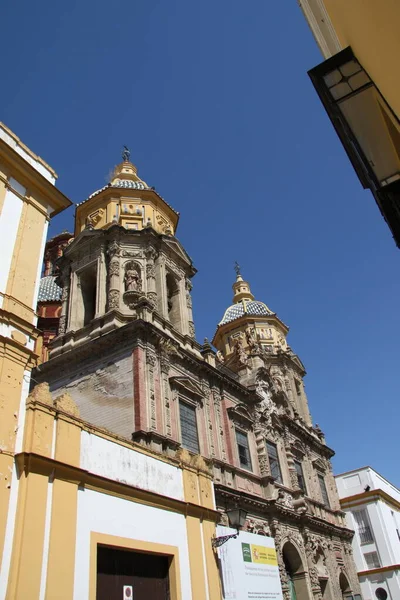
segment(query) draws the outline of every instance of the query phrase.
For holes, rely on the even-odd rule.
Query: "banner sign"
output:
[[[223,596],[224,600],[282,600],[283,598],[276,552],[273,538],[246,532],[240,532],[238,538],[230,540],[218,548]],[[223,536],[235,533],[235,530],[225,527],[217,526],[216,536]]]

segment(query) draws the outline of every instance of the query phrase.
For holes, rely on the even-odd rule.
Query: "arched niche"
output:
[[[290,600],[311,600],[307,584],[306,575],[302,558],[299,551],[293,543],[288,541],[283,545],[282,552],[282,556],[288,582]]]
[[[342,598],[346,600],[352,598],[352,592],[349,581],[346,575],[342,570],[339,576],[339,584],[342,596]]]

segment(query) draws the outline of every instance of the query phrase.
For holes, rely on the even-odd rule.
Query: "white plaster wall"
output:
[[[74,600],[82,600],[89,597],[90,533],[94,532],[154,543],[172,545],[178,547],[182,595],[182,600],[191,600],[192,596],[191,591],[190,570],[185,517],[181,515],[89,490],[79,489],[78,496],[77,540],[76,546],[75,565]]]
[[[399,576],[392,572],[370,576],[361,578],[360,585],[363,600],[376,600],[375,592],[379,588],[385,589],[388,594],[388,600],[398,600],[400,597],[400,581]]]
[[[362,552],[357,531],[357,526],[354,518],[350,510],[346,510],[346,520],[347,526],[356,532],[353,538],[352,543],[353,556],[356,566],[357,572],[362,571],[366,569],[365,563]]]
[[[377,473],[371,469],[370,474],[372,485],[372,489],[381,489],[392,497],[400,503],[400,490],[394,486],[392,484]]]
[[[367,484],[371,490],[380,489],[388,494],[396,500],[400,502],[400,490],[399,490],[370,467],[366,467],[361,469],[340,475],[335,477],[340,499],[363,493]]]
[[[81,437],[81,468],[100,476],[179,500],[184,500],[184,496],[182,472],[179,468],[162,461],[87,432],[83,431]]]
[[[9,274],[19,224],[23,205],[23,201],[11,190],[7,189],[5,196],[4,202],[0,217],[0,238],[1,242],[0,263],[0,292],[5,292]]]

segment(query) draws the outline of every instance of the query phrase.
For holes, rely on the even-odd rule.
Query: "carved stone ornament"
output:
[[[225,361],[224,357],[221,351],[219,350],[217,350],[216,357],[217,361],[223,364]]]
[[[149,299],[150,303],[153,307],[154,308],[156,308],[157,304],[157,293],[153,291],[151,291],[147,293],[147,298]]]
[[[195,338],[195,326],[193,321],[189,321],[189,333],[190,337]]]
[[[146,258],[149,262],[154,262],[157,257],[157,252],[152,246],[148,246],[145,250],[145,254]]]
[[[168,355],[164,354],[161,354],[160,359],[160,364],[161,372],[167,375],[168,375],[171,367],[170,359],[169,361]]]
[[[142,258],[142,254],[141,252],[124,250],[122,251],[122,255],[123,257],[136,258]]]
[[[192,309],[192,300],[191,295],[189,290],[186,290],[186,303],[188,308],[191,309]]]
[[[155,279],[156,275],[155,269],[155,265],[153,264],[147,264],[146,267],[146,276],[148,279],[151,278]]]
[[[164,353],[169,356],[174,355],[179,356],[179,351],[175,344],[169,339],[165,338],[161,338],[159,344],[161,352]]]
[[[262,520],[249,518],[247,521],[247,526],[246,530],[251,533],[268,536],[268,538],[271,534],[271,532],[270,527],[268,523]]]
[[[120,293],[118,290],[110,290],[109,294],[108,295],[108,310],[119,309]]]
[[[115,240],[114,240],[109,243],[107,252],[110,257],[118,255],[119,253],[120,248],[118,242]]]
[[[115,260],[114,260],[110,262],[109,269],[109,275],[110,277],[115,276],[119,276],[120,270],[119,262]]]
[[[66,315],[62,315],[59,320],[58,333],[60,335],[65,333],[66,329]]]
[[[146,360],[147,364],[149,364],[154,367],[156,364],[157,360],[156,355],[151,352],[146,351]]]
[[[243,342],[242,335],[238,336],[233,339],[234,349],[234,354],[236,358],[239,365],[239,366],[243,366],[247,365],[248,359],[248,357],[243,345]]]
[[[279,489],[277,498],[276,502],[288,508],[293,509],[293,500],[292,496],[288,493],[281,489]]]

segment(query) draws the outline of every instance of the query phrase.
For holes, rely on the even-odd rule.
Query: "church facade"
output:
[[[31,408],[47,411],[55,421],[58,403],[61,416],[81,433],[70,434],[76,457],[73,467],[86,473],[73,478],[73,507],[68,530],[77,532],[69,547],[73,557],[79,544],[82,564],[90,565],[83,576],[96,590],[96,570],[107,559],[98,552],[102,545],[139,551],[150,542],[144,528],[127,527],[123,537],[122,512],[129,521],[129,509],[91,496],[94,486],[101,495],[115,494],[121,502],[131,493],[116,487],[130,484],[129,453],[150,458],[164,464],[159,482],[135,497],[134,505],[163,503],[164,517],[157,517],[159,533],[166,522],[169,533],[176,525],[169,523],[171,511],[186,517],[186,529],[182,530],[181,544],[168,551],[186,565],[192,583],[184,579],[183,566],[168,576],[175,586],[170,598],[221,598],[216,560],[210,543],[217,523],[227,524],[226,511],[239,506],[247,511],[246,531],[275,538],[284,600],[336,599],[357,597],[359,586],[351,551],[352,532],[346,526],[337,493],[330,460],[333,455],[320,428],[312,423],[303,383],[305,368],[287,342],[288,326],[263,302],[256,300],[237,266],[233,303],[224,313],[211,343],[199,344],[195,337],[191,292],[195,266],[176,236],[179,214],[152,188],[140,179],[127,154],[115,170],[111,182],[76,207],[75,238],[67,245],[57,264],[57,283],[62,290],[58,334],[51,343],[49,360],[35,369],[34,376],[46,398],[43,406],[34,394],[30,396]],[[160,500],[170,476],[175,496]],[[115,532],[104,519],[101,508],[115,516]],[[70,557],[70,580],[76,579],[77,563]],[[68,441],[58,460],[62,465],[68,457]],[[143,487],[140,477],[129,485]],[[114,478],[113,492],[105,481]],[[186,542],[190,554],[182,554]],[[184,502],[191,507],[185,516]],[[142,464],[146,474],[152,467]],[[176,471],[166,475],[167,466]]]

